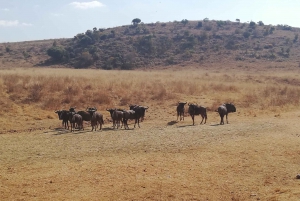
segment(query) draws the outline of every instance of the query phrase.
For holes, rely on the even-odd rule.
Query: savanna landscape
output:
[[[165,49],[158,45],[157,37],[150,37],[153,43],[134,43],[148,33],[133,31],[140,27],[158,27],[155,32],[172,40],[172,36],[164,32],[173,23],[165,23],[127,27],[118,27],[112,30],[93,30],[100,37],[89,44],[77,41],[90,33],[71,39],[37,41],[6,44],[2,44],[0,75],[0,200],[235,200],[300,200],[300,180],[296,179],[299,169],[300,138],[299,127],[300,112],[299,107],[300,93],[298,29],[285,26],[276,26],[272,32],[264,35],[267,29],[265,25],[254,25],[227,22],[220,25],[216,22],[205,20],[200,28],[198,23],[184,21],[176,25],[179,36]],[[84,122],[84,130],[72,132],[64,128],[55,111],[75,107],[83,111],[88,107],[96,107],[104,116],[104,129],[91,132],[90,122]],[[134,121],[129,122],[130,129],[113,129],[110,115],[106,108],[119,108],[128,109],[129,104],[137,104],[149,107],[140,128],[133,128]],[[198,104],[207,107],[208,121],[200,125],[201,117],[197,116],[194,127],[185,105],[185,117],[183,121],[177,121],[176,107],[179,101]],[[230,102],[235,104],[237,111],[228,115],[228,123],[220,126],[220,117],[215,110],[224,102]],[[141,46],[123,57],[110,53],[121,47],[126,48],[126,43]],[[66,48],[60,59],[49,55],[49,49]],[[208,35],[206,39],[195,37],[197,30]],[[250,35],[244,34],[236,29],[247,29]],[[95,52],[87,50],[92,46],[98,48]],[[107,31],[115,36],[101,36]],[[221,34],[241,36],[228,38]],[[210,23],[211,27],[207,29],[205,23]],[[95,57],[99,51],[101,56]],[[188,34],[185,29],[191,29]]]

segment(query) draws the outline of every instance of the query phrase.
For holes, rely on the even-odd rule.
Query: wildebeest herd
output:
[[[65,129],[69,129],[69,122],[70,124],[71,132],[75,130],[76,127],[79,130],[84,130],[83,121],[89,121],[92,127],[92,131],[97,129],[97,126],[101,130],[104,123],[104,119],[103,114],[97,111],[97,107],[90,107],[86,108],[86,111],[76,111],[76,107],[72,107],[68,110],[58,110],[54,112],[58,114],[59,120],[62,120],[62,124]],[[112,108],[110,109],[106,109],[110,114],[114,129],[117,128],[117,129],[124,126],[124,129],[129,129],[128,120],[135,120],[134,129],[137,123],[139,128],[140,126],[139,122],[144,120],[145,112],[149,107],[145,106],[135,105],[130,105],[128,110]],[[187,105],[189,106],[188,111],[193,121],[193,125],[195,125],[195,115],[201,115],[202,119],[201,124],[204,122],[205,125],[207,118],[207,111],[206,107],[191,103]],[[225,103],[220,105],[216,111],[219,113],[221,119],[220,124],[224,124],[224,116],[226,116],[226,120],[228,125],[228,114],[231,113],[236,112],[236,107],[231,103]],[[177,111],[177,120],[184,120],[185,104],[186,106],[187,102],[178,102]]]

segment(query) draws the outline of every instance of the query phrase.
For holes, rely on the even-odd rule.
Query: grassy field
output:
[[[180,67],[165,70],[147,69],[136,71],[117,71],[25,68],[21,69],[0,69],[0,134],[0,200],[296,200],[300,199],[299,181],[294,178],[299,172],[299,117],[300,81],[298,68],[277,68],[269,65],[249,68],[244,66],[225,68],[216,65],[210,68]],[[84,109],[89,106],[96,106],[106,119],[103,131],[91,132],[89,124],[85,124],[85,130],[72,133],[61,128],[61,123],[54,112],[58,109],[67,109],[71,106],[75,106],[79,109]],[[127,108],[129,104],[137,104],[149,106],[145,119],[140,128],[129,130],[113,130],[106,107]],[[192,121],[187,113],[184,121],[176,122],[176,105],[178,101],[192,102],[208,107],[208,120],[206,125],[199,125],[201,118],[196,116],[196,125],[191,127]],[[237,112],[229,115],[229,124],[219,125],[220,118],[214,110],[223,102],[233,102],[236,106]],[[133,122],[128,126],[133,127]]]

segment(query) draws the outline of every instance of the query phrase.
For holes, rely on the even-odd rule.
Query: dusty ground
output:
[[[90,132],[90,127],[86,127],[85,131],[71,133],[60,128],[60,122],[56,119],[47,119],[42,122],[39,130],[27,130],[0,134],[0,200],[300,200],[300,181],[294,178],[300,171],[299,145],[300,141],[299,123],[300,111],[275,115],[259,115],[255,117],[243,116],[242,112],[229,115],[229,124],[218,126],[219,118],[216,113],[209,113],[207,125],[199,125],[200,117],[197,117],[197,126],[191,126],[191,117],[186,117],[184,122],[176,122],[175,114],[161,120],[147,119],[141,124],[141,128],[137,128],[133,130],[112,130],[110,123],[105,124],[103,131]],[[146,115],[153,116],[150,109]]]

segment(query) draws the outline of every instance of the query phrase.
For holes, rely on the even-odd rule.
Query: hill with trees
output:
[[[139,18],[135,18],[130,25],[104,29],[95,27],[82,33],[76,34],[73,38],[11,43],[4,43],[0,44],[0,58],[2,66],[51,66],[61,66],[73,68],[125,69],[133,69],[143,67],[178,65],[222,63],[227,62],[238,61],[250,63],[257,62],[288,62],[289,64],[299,66],[300,47],[299,36],[300,29],[285,25],[266,25],[261,21],[257,22],[241,23],[239,19],[234,22],[230,21],[210,20],[206,18],[200,21],[189,21],[185,19],[178,21],[164,23],[160,22],[145,24]]]

